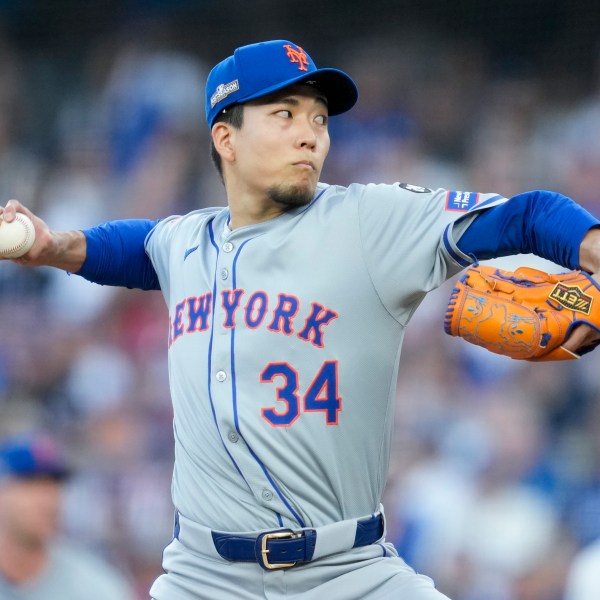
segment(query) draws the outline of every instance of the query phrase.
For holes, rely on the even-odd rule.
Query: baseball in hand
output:
[[[30,218],[21,213],[17,213],[14,221],[10,222],[6,222],[0,218],[0,258],[17,258],[22,256],[30,250],[34,243],[35,239],[35,228]]]

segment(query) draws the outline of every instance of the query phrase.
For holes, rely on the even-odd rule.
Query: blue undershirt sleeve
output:
[[[579,269],[579,252],[581,241],[590,228],[600,226],[600,221],[571,199],[561,194],[548,191],[538,190],[523,193],[515,196],[504,203],[483,211],[471,223],[457,243],[461,251],[477,260],[481,260],[524,253],[532,253],[549,260],[569,269]]]
[[[81,268],[76,274],[81,276],[88,280],[98,284],[150,290],[159,290],[160,286],[157,275],[151,262],[145,251],[145,238],[158,221],[135,219],[111,221],[83,231],[87,244],[85,261]]]

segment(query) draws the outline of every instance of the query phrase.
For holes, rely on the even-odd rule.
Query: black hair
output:
[[[229,124],[236,129],[240,129],[243,124],[243,104],[234,104],[219,113],[215,119],[214,123],[222,122]],[[211,136],[210,149],[210,157],[223,182],[222,158],[216,149]]]

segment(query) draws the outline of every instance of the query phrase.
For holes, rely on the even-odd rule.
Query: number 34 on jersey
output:
[[[244,289],[239,289],[221,291],[220,298],[224,316],[222,327],[235,330],[238,319],[242,319],[246,328],[251,329],[265,327],[270,331],[288,336],[292,335],[319,348],[325,348],[324,338],[326,327],[339,316],[337,312],[314,301],[303,316],[299,299],[295,295],[279,293],[276,298],[270,298],[266,292],[259,291],[248,294]],[[338,361],[325,361],[310,382],[301,382],[297,370],[287,362],[274,362],[267,365],[260,374],[260,383],[274,386],[275,396],[273,405],[261,410],[262,417],[273,427],[289,427],[305,412],[323,412],[326,425],[337,425],[342,402],[338,392]],[[169,349],[183,336],[208,331],[211,326],[213,307],[212,292],[198,296],[189,297],[176,304],[171,319],[169,333]]]
[[[338,389],[338,361],[325,361],[306,391],[300,399],[299,387],[300,383],[297,371],[288,363],[278,362],[270,363],[260,374],[260,383],[274,383],[276,387],[276,398],[280,407],[262,408],[262,417],[273,426],[291,426],[300,416],[301,412],[324,412],[326,425],[337,425],[339,413],[342,407],[342,400],[339,396]]]

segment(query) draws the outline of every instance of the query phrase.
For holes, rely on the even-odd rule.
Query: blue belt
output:
[[[256,537],[246,537],[213,531],[212,536],[216,550],[224,559],[234,562],[238,561],[257,562],[264,570],[283,569],[292,567],[299,563],[310,562],[313,556],[317,539],[317,531],[313,529],[306,529],[295,531],[288,529],[279,529],[262,533]],[[383,536],[384,528],[383,518],[380,513],[371,517],[357,521],[355,538],[353,548],[372,544]]]

